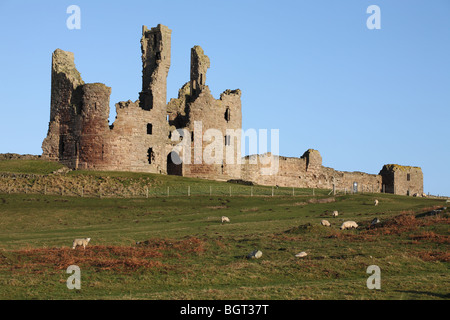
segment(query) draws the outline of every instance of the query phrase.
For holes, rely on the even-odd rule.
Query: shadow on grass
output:
[[[422,295],[426,295],[438,298],[447,299],[449,299],[450,298],[450,294],[443,294],[430,292],[424,291],[406,290],[395,290],[396,292],[412,294]]]

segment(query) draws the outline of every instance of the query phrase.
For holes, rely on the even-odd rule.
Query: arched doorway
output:
[[[167,155],[167,174],[170,175],[175,175],[182,176],[182,163],[180,157],[177,152],[173,151]]]

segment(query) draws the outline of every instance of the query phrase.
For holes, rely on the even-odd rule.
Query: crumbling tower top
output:
[[[166,102],[166,83],[171,61],[171,30],[165,26],[160,24],[156,27],[149,29],[143,25],[142,34],[141,45],[143,69],[142,82],[142,91],[140,94],[140,99],[141,107],[146,110],[150,110],[156,107],[161,108],[165,108]]]
[[[205,55],[203,49],[199,46],[194,46],[191,50],[191,60],[190,75],[190,79],[191,97],[196,98],[200,93],[205,86],[206,80],[206,74],[207,70],[210,66],[210,61],[209,57]]]

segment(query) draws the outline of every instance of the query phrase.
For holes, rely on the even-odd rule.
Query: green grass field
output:
[[[50,162],[43,160],[0,160],[0,172],[22,173],[35,174],[49,174],[63,167],[63,165],[54,162]]]
[[[378,194],[359,194],[331,197],[326,190],[302,190],[299,195],[251,196],[208,195],[139,197],[133,198],[59,196],[38,194],[0,194],[0,299],[252,299],[265,300],[288,299],[449,299],[449,242],[449,209],[431,217],[423,213],[446,206],[445,200]],[[157,183],[164,187],[182,183],[209,187],[212,182],[186,178],[161,176]],[[366,268],[375,264],[381,268],[381,290],[368,290]],[[77,264],[81,270],[81,290],[68,290],[66,268]],[[71,249],[73,238],[90,237],[91,241],[87,248]],[[344,220],[355,220],[360,226],[355,230],[339,230]],[[246,259],[247,254],[256,249],[264,253],[260,259]],[[374,217],[381,219],[381,224],[368,228]],[[322,218],[331,222],[331,228],[319,225]],[[223,182],[212,183],[225,189],[231,184]],[[228,216],[232,222],[221,224],[222,215]],[[303,259],[295,257],[301,250],[308,253]],[[339,217],[330,217],[333,210],[339,210]],[[372,204],[375,198],[381,202],[377,207]],[[250,186],[238,186],[246,192]],[[120,172],[111,175],[125,178]],[[74,171],[73,175],[87,174]]]

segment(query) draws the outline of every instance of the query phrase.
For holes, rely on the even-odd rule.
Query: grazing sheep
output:
[[[258,259],[262,257],[263,253],[259,250],[255,250],[247,255],[247,259]]]
[[[422,193],[422,197],[426,197],[428,196],[424,193]]]
[[[374,218],[371,223],[371,225],[374,225],[380,223],[380,220],[378,218]]]
[[[333,217],[337,217],[339,215],[338,211],[333,211],[332,215]]]
[[[228,217],[224,216],[222,216],[222,224],[225,222],[230,222],[230,219]]]
[[[78,246],[83,246],[84,250],[85,249],[91,239],[92,238],[86,238],[82,239],[76,239],[73,241],[73,245],[72,249],[74,249]]]
[[[374,204],[376,207],[379,203],[380,202],[376,199],[375,198]]]
[[[321,225],[329,227],[332,225],[329,223],[330,222],[326,220],[322,220],[321,223]]]
[[[303,257],[307,256],[307,253],[305,252],[301,252],[297,254],[296,253],[295,257]]]
[[[354,221],[347,221],[343,223],[340,228],[342,230],[354,228],[358,228],[358,224]]]

